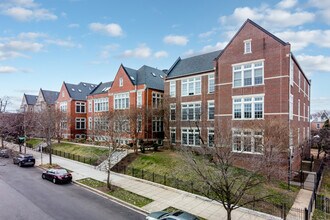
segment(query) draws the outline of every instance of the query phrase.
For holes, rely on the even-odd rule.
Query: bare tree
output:
[[[327,155],[330,151],[330,133],[329,120],[330,119],[326,120],[323,127],[312,135],[311,140],[311,144],[318,147],[318,153],[317,158],[319,158],[319,155],[323,152],[327,153]]]
[[[0,100],[0,113],[6,112],[6,109],[10,103],[10,98],[7,96],[3,96],[5,97],[1,97]]]
[[[23,135],[23,123],[22,125],[23,119],[23,115],[19,113],[10,113],[2,112],[4,113],[0,113],[0,133],[1,143],[1,147],[4,147],[4,140],[7,138],[16,139],[20,136]]]

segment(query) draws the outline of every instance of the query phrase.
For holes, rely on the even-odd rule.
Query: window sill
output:
[[[251,87],[264,86],[265,85],[263,82],[262,84],[252,85],[246,86],[242,86],[232,87],[232,89],[241,88],[247,88]]]
[[[264,118],[232,118],[232,120],[236,121],[243,120],[247,120],[245,121],[252,120],[264,120]]]

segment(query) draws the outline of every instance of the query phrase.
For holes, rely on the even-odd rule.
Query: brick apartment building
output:
[[[46,90],[40,89],[39,92],[36,102],[34,106],[34,111],[40,111],[48,107],[54,107],[59,94],[59,92],[55,91]]]
[[[78,84],[71,84],[63,82],[58,98],[56,101],[56,107],[66,114],[66,118],[63,118],[60,124],[61,128],[62,137],[66,139],[75,139],[86,138],[87,134],[86,128],[87,124],[87,97],[90,93],[94,91],[97,86],[96,84],[81,82]]]
[[[23,96],[22,101],[20,107],[20,112],[32,112],[34,111],[34,107],[37,101],[38,97],[39,96],[33,95],[29,95],[24,93]]]
[[[263,132],[258,130],[243,130],[244,124],[260,120],[281,121],[286,125],[288,138],[286,158],[290,158],[290,163],[286,162],[286,166],[290,165],[290,171],[296,171],[300,169],[300,150],[299,146],[310,134],[309,114],[310,104],[310,83],[291,51],[291,46],[250,20],[247,20],[223,50],[176,61],[169,71],[165,83],[165,97],[169,96],[171,118],[169,135],[172,143],[190,146],[213,146],[218,140],[216,131],[230,130],[232,140],[232,151],[237,153],[239,165],[246,166],[249,162],[249,155],[262,154]]]

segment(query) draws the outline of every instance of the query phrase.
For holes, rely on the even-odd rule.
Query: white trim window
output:
[[[170,90],[169,94],[170,92],[170,97],[175,97],[176,95],[176,81],[170,81],[170,87],[169,92]]]
[[[152,92],[152,106],[153,108],[157,108],[161,107],[161,106],[163,99],[163,95],[162,93]]]
[[[214,147],[214,128],[208,128],[208,147]]]
[[[233,152],[250,153],[261,154],[263,151],[263,142],[264,144],[263,132],[261,131],[245,130],[233,129],[232,134],[232,143],[233,141],[232,150]]]
[[[181,107],[182,117],[180,118],[184,121],[191,120],[200,120],[201,116],[201,103],[199,102],[197,103],[183,103]]]
[[[199,131],[197,128],[182,128],[181,133],[181,135],[182,145],[189,146],[200,146],[200,142]]]
[[[170,140],[171,144],[175,144],[176,142],[176,128],[170,127]]]
[[[213,101],[208,101],[208,120],[214,120],[214,114],[215,110],[214,101],[212,100]]]
[[[99,117],[95,117],[94,120],[94,129],[97,130],[108,130],[109,128],[108,123],[106,119],[106,118]]]
[[[88,111],[91,112],[92,112],[92,108],[93,104],[92,100],[88,100]]]
[[[129,120],[127,119],[120,119],[115,121],[114,122],[114,130],[117,132],[128,132],[130,131],[130,127]]]
[[[262,61],[256,61],[258,62],[254,62],[242,64],[233,65],[233,88],[250,86],[260,85],[264,84],[264,62]]]
[[[86,103],[84,102],[77,102],[75,103],[76,107],[76,113],[86,113]]]
[[[123,85],[123,79],[124,78],[120,77],[119,82],[119,87],[122,87]]]
[[[303,121],[306,121],[306,106],[304,102],[303,107]]]
[[[60,127],[62,130],[66,130],[67,128],[67,124],[68,126],[67,120],[61,120],[60,123]]]
[[[290,55],[290,73],[289,71],[290,77],[290,85],[293,86],[294,76],[294,63],[292,58]]]
[[[114,97],[114,109],[129,109],[129,93],[118,93],[120,94],[115,94]]]
[[[208,93],[214,93],[215,89],[215,76],[214,74],[210,74],[209,76],[208,74]]]
[[[76,118],[75,121],[75,129],[77,130],[81,130],[86,129],[86,118]]]
[[[182,96],[199,95],[201,94],[201,78],[200,76],[198,77],[194,77],[186,79],[183,79],[181,82],[181,87],[182,89],[181,94]]]
[[[264,97],[259,95],[260,96],[248,97],[233,97],[233,119],[263,119],[264,115]]]
[[[67,102],[61,102],[60,105],[60,111],[63,112],[67,112]]]
[[[163,118],[161,117],[153,117],[152,120],[152,131],[155,132],[162,132],[163,130]]]
[[[89,117],[88,120],[88,130],[92,130],[93,129],[92,125],[93,127],[92,123],[93,125],[93,121],[92,117]]]
[[[175,104],[170,104],[170,121],[175,121],[176,119],[176,104],[174,103]]]
[[[139,114],[137,118],[137,127],[136,125],[137,132],[142,132],[142,115]]]
[[[252,42],[251,41],[253,40],[249,39],[248,40],[244,40],[244,54],[252,53]]]
[[[290,94],[289,105],[289,119],[292,120],[293,120],[293,100],[294,98],[292,94]]]
[[[137,91],[137,107],[140,108],[142,107],[142,91]]]
[[[109,110],[109,102],[108,98],[101,98],[97,99],[94,99],[94,111],[97,112],[104,112]]]

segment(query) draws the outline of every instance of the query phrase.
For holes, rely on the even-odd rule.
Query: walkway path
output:
[[[129,176],[112,172],[111,173],[111,182],[115,185],[137,194],[154,200],[153,202],[141,208],[148,212],[163,210],[164,209],[171,206],[191,213],[198,216],[211,220],[226,219],[226,212],[221,204],[204,197],[151,182],[139,179]],[[97,170],[93,166],[53,155],[52,158],[53,162],[69,170],[73,171],[73,175],[74,181],[80,179],[89,177],[101,181],[106,182],[107,177],[107,173]],[[280,218],[243,208],[240,208],[232,212],[232,220],[238,220],[242,219],[247,220],[276,219],[280,219]],[[28,149],[27,152],[34,155],[36,159],[36,166],[41,163],[40,153]],[[42,159],[44,164],[48,162],[49,156],[44,154]],[[8,147],[18,149],[17,145],[7,144]]]

